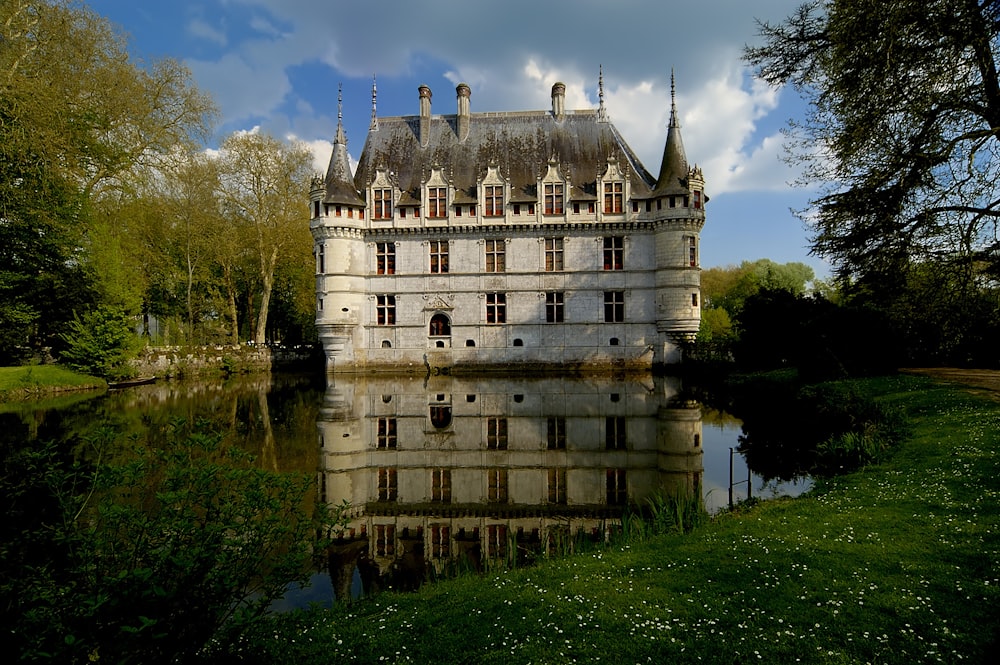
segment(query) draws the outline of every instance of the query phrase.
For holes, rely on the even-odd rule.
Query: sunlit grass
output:
[[[104,388],[107,384],[101,379],[79,373],[54,365],[31,365],[14,367],[0,367],[0,401],[55,392],[61,389]]]
[[[886,463],[821,483],[805,497],[769,501],[721,515],[690,533],[645,534],[634,542],[482,577],[468,576],[428,586],[413,595],[385,594],[356,604],[277,617],[269,634],[253,636],[241,646],[244,662],[293,663],[366,662],[459,663],[985,663],[1000,637],[1000,524],[1000,406],[924,380],[902,377],[867,381],[862,388],[907,410],[913,425],[912,435]]]

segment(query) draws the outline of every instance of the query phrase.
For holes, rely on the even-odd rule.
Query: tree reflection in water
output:
[[[526,563],[548,552],[568,553],[581,538],[601,540],[617,527],[626,504],[641,505],[652,496],[679,492],[703,497],[710,512],[726,507],[730,448],[736,446],[741,422],[684,397],[679,378],[650,376],[516,379],[457,377],[294,377],[275,375],[237,378],[231,381],[163,382],[49,409],[32,404],[0,415],[4,440],[63,440],[68,446],[101,427],[112,426],[125,435],[163,446],[172,419],[202,420],[271,470],[317,473],[318,498],[335,506],[347,500],[352,508],[347,531],[329,552],[329,576],[314,576],[314,588],[287,600],[291,606],[335,598],[345,599],[387,588],[410,589],[429,579],[457,571]],[[741,456],[737,456],[736,479],[747,478]],[[809,486],[801,484],[775,490],[795,494]],[[761,478],[755,477],[754,495],[761,495]]]

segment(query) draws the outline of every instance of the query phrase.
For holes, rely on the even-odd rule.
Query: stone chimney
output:
[[[565,93],[566,87],[564,83],[558,82],[553,85],[551,94],[552,100],[552,113],[557,121],[562,121],[565,111]]]
[[[470,125],[470,105],[471,89],[466,83],[461,83],[456,87],[457,101],[457,132],[459,141],[464,142],[468,137]]]
[[[421,85],[419,88],[420,117],[419,122],[419,138],[421,146],[425,146],[429,143],[430,135],[431,103],[432,92],[430,88],[426,85]]]

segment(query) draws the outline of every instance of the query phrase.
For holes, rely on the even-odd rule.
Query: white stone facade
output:
[[[678,362],[682,343],[696,334],[700,318],[699,236],[704,220],[704,183],[698,168],[688,168],[673,112],[659,178],[653,179],[600,111],[565,113],[557,86],[551,112],[470,114],[468,86],[459,86],[457,115],[430,116],[430,90],[421,86],[421,117],[374,119],[356,173],[351,176],[341,127],[326,178],[315,180],[310,200],[317,272],[317,323],[331,372],[371,371],[486,370],[642,368]]]

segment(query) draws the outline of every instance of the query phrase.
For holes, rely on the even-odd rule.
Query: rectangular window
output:
[[[545,214],[563,214],[563,184],[546,184],[544,187],[544,206]]]
[[[395,274],[395,244],[390,242],[378,242],[376,245],[376,272],[380,275],[388,275]]]
[[[606,473],[606,496],[608,505],[623,505],[627,502],[626,469],[608,469]]]
[[[623,237],[605,237],[603,240],[603,258],[604,270],[623,270],[623,258],[624,254],[623,241]]]
[[[435,274],[448,273],[448,241],[430,241],[430,272]]]
[[[396,304],[394,295],[376,295],[376,302],[377,325],[384,326],[395,325],[395,312]]]
[[[450,557],[450,527],[446,525],[436,525],[431,527],[431,552],[432,558],[446,558]]]
[[[552,450],[561,450],[566,448],[566,419],[563,417],[547,417],[547,449]]]
[[[610,323],[619,323],[624,321],[624,291],[604,291],[604,321]]]
[[[604,183],[604,213],[607,214],[621,213],[623,210],[623,182]]]
[[[397,501],[397,476],[395,468],[387,468],[383,467],[378,469],[378,501]]]
[[[443,218],[447,216],[447,209],[446,205],[447,195],[447,188],[443,187],[428,187],[428,204],[429,210],[428,217],[433,218]]]
[[[489,417],[487,421],[487,448],[493,450],[506,450],[508,446],[508,425],[507,418],[503,417]]]
[[[513,207],[513,214],[517,216],[521,215],[521,208],[520,204],[514,204]]]
[[[373,189],[373,218],[377,220],[391,220],[393,215],[392,196],[392,190],[388,188],[382,189]],[[405,212],[401,210],[401,213],[405,214]]]
[[[505,240],[491,240],[487,239],[485,243],[486,272],[494,273],[505,272]]]
[[[507,554],[507,529],[506,525],[487,525],[486,557],[490,559],[505,558]]]
[[[697,242],[695,236],[687,236],[688,244],[688,263],[690,267],[697,267]]]
[[[488,217],[502,216],[504,213],[504,186],[484,186],[484,215]]]
[[[452,499],[451,470],[449,469],[438,468],[432,470],[432,490],[431,495],[432,502],[446,503],[450,503]]]
[[[486,322],[489,324],[499,324],[506,323],[506,293],[486,293]]]
[[[383,557],[395,555],[395,529],[394,525],[375,525],[375,550],[376,556]]]
[[[550,468],[548,471],[548,503],[553,504],[567,504],[566,491],[566,469],[562,468]]]
[[[551,323],[560,323],[564,321],[564,294],[561,292],[546,292],[546,322]]]
[[[488,502],[493,503],[506,503],[508,500],[508,476],[507,469],[487,469],[488,483]]]
[[[695,190],[693,193],[693,207],[696,209],[700,209],[702,204],[701,191]]]
[[[562,271],[564,266],[563,261],[563,252],[564,242],[563,238],[545,238],[545,271]]]
[[[325,243],[320,243],[317,247],[317,272],[320,274],[325,274]]]
[[[608,416],[606,419],[606,448],[610,450],[624,450],[626,447],[626,423],[624,417]]]
[[[377,421],[377,448],[384,449],[395,449],[397,446],[397,418],[379,417]]]

